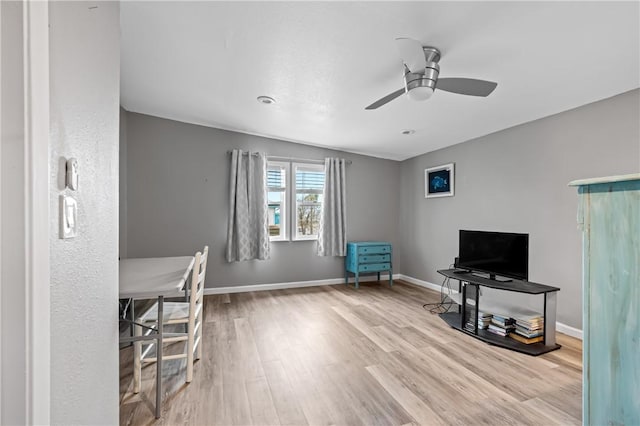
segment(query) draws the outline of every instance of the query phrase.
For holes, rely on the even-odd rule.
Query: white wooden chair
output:
[[[186,373],[186,382],[191,383],[193,376],[193,365],[195,360],[199,360],[202,355],[202,339],[203,295],[209,246],[205,246],[204,253],[196,252],[192,273],[191,284],[187,295],[189,302],[163,302],[163,325],[182,324],[187,325],[187,331],[180,333],[164,333],[163,343],[187,342],[185,351],[179,354],[163,355],[163,360],[187,358]],[[134,393],[139,393],[141,386],[141,373],[142,363],[152,363],[157,361],[156,356],[148,356],[155,342],[141,341],[134,343]],[[149,328],[147,334],[157,328],[158,304],[156,302],[134,321]],[[139,324],[133,327],[137,336],[142,335],[142,328]],[[163,350],[162,347],[155,350]]]

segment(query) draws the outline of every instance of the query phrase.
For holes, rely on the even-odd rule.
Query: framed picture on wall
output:
[[[429,198],[450,196],[454,196],[454,163],[444,165],[425,169],[425,197]]]

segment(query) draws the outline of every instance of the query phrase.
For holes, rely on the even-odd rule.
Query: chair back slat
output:
[[[198,301],[198,303],[200,303],[202,302],[202,298],[204,293],[204,286],[202,286],[198,291],[196,296]]]
[[[195,258],[191,281],[190,304],[190,315],[195,315],[196,308],[196,304],[202,303],[203,297],[208,255],[209,248],[205,245],[204,253],[198,252],[196,253]]]
[[[206,271],[207,265],[209,247],[205,245],[204,250],[204,251],[201,257],[201,266],[200,270],[202,274],[202,285],[204,288],[205,282]]]
[[[200,279],[201,253],[197,252],[195,256],[194,266],[193,267],[191,281],[191,286],[189,298],[190,306],[190,312],[195,312],[195,304],[197,300],[197,293],[199,288],[201,284]]]
[[[202,286],[203,282],[204,284],[205,271],[200,271],[199,275],[198,276],[198,287]]]

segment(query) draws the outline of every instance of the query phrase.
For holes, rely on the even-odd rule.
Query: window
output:
[[[295,226],[294,239],[298,240],[311,239],[317,239],[319,228],[321,209],[323,198],[324,174],[324,165],[297,163],[293,163],[294,175],[295,176],[293,193],[295,194],[295,204],[296,208],[295,217]]]
[[[287,239],[287,183],[290,167],[289,163],[283,162],[273,162],[269,161],[267,169],[268,209],[268,221],[270,240],[274,241]]]
[[[269,161],[267,175],[270,240],[275,241],[290,240],[310,240],[317,239],[323,198],[324,174],[324,165],[309,163],[296,163]]]

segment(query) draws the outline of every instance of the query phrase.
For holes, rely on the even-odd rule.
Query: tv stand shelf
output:
[[[555,292],[560,290],[559,288],[522,280],[500,281],[482,277],[468,271],[464,271],[457,269],[449,269],[447,270],[438,270],[439,273],[449,278],[465,281],[470,281],[470,283],[490,288],[521,293],[532,294],[541,294],[549,292]]]
[[[459,312],[451,312],[440,314],[441,318],[450,326],[469,335],[491,344],[534,356],[555,350],[561,347],[555,340],[555,330],[556,298],[559,288],[521,280],[515,280],[504,282],[478,276],[472,273],[455,269],[448,269],[436,271],[445,277],[459,281],[459,289],[461,296]],[[503,337],[478,328],[479,287],[484,287],[507,291],[536,295],[544,295],[544,327],[543,342],[528,344],[522,343],[509,337]],[[468,284],[475,287],[474,327],[473,331],[465,329],[466,319],[467,299],[466,292]]]

